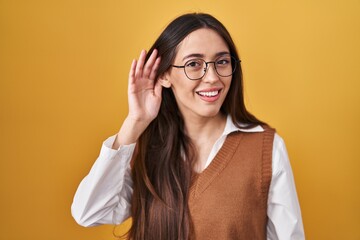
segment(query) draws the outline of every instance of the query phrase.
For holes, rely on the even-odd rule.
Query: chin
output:
[[[215,110],[204,111],[198,114],[201,116],[208,118],[212,118],[218,116],[220,114],[222,114],[220,110],[220,108]]]

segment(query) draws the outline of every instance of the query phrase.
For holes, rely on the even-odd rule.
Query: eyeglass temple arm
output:
[[[170,65],[173,67],[178,68],[185,68],[185,66],[184,66]]]

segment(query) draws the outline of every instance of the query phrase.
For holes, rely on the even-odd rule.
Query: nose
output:
[[[205,82],[214,82],[219,80],[219,77],[215,69],[215,63],[213,62],[208,62],[204,68],[205,74],[202,80]]]

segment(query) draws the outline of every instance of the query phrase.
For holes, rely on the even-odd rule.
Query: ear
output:
[[[168,78],[167,74],[163,74],[165,75],[160,76],[158,80],[162,86],[166,88],[170,88],[171,87],[171,83],[168,79]]]

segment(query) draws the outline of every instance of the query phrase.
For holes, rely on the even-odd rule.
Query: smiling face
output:
[[[186,76],[183,68],[176,68],[172,67],[160,80],[164,87],[171,87],[176,99],[179,108],[184,118],[206,118],[220,116],[220,109],[224,101],[230,87],[232,76],[224,77],[219,76],[216,72],[213,63],[209,63],[208,68],[203,78],[199,80],[191,80]],[[202,59],[208,62],[214,61],[218,59],[229,59],[230,55],[229,49],[226,43],[218,33],[211,29],[203,28],[190,33],[178,46],[177,53],[173,65],[184,66],[189,60]],[[195,64],[192,60],[190,64]],[[218,62],[222,65],[222,60]],[[219,71],[221,66],[217,67]]]

